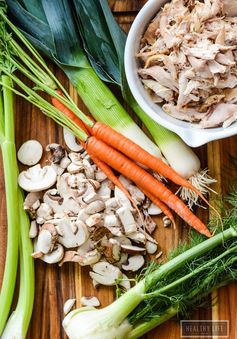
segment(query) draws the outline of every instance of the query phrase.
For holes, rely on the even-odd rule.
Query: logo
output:
[[[181,324],[180,328],[181,332],[180,336],[182,337],[180,338],[198,338],[200,337],[211,338],[216,336],[220,338],[228,338],[229,336],[229,321],[227,320],[221,320],[217,321],[211,320],[181,320],[180,324]]]

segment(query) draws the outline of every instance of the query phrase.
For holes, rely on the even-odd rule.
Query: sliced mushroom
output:
[[[46,166],[42,168],[39,164],[32,167],[31,167],[26,171],[21,172],[19,175],[18,180],[19,186],[28,192],[38,192],[49,188],[55,184],[57,177],[57,175],[54,169],[50,166]]]
[[[95,179],[100,182],[104,182],[102,181],[106,180],[107,177],[105,173],[99,169],[97,169],[95,173]]]
[[[107,228],[112,234],[113,235],[117,237],[121,237],[123,235],[121,227],[113,227],[115,226],[110,227],[106,226]]]
[[[37,224],[35,220],[34,220],[30,222],[32,223],[31,224],[29,232],[29,236],[31,239],[36,237],[38,233],[38,228]]]
[[[79,204],[73,196],[68,196],[64,198],[57,194],[56,195],[54,190],[50,190],[45,193],[45,194],[43,198],[43,201],[47,203],[52,209],[55,213],[61,213],[63,217],[64,214],[68,214],[71,212],[77,214],[80,209],[80,205]],[[68,190],[70,191],[69,187]]]
[[[158,248],[157,244],[153,243],[149,241],[147,241],[146,244],[146,249],[148,254],[154,254],[157,250],[157,246]]]
[[[85,212],[90,215],[93,214],[100,212],[105,209],[105,203],[101,200],[97,200],[92,202],[85,208]]]
[[[38,163],[40,160],[42,156],[43,152],[43,148],[42,146],[38,141],[34,140],[29,140],[22,144],[17,153],[18,160],[23,164],[25,165],[32,166]]]
[[[103,253],[109,263],[119,262],[121,255],[121,248],[120,243],[116,240],[112,238],[111,238],[107,241],[104,252]]]
[[[86,194],[87,192],[84,194],[83,198],[84,202],[88,204],[92,202],[100,199],[99,195],[94,191],[92,193]]]
[[[121,206],[127,207],[130,210],[132,210],[132,206],[130,201],[124,193],[116,186],[115,187],[114,193],[118,204]]]
[[[158,215],[162,213],[162,212],[158,206],[157,206],[153,203],[152,202],[147,211],[149,215]]]
[[[140,247],[131,245],[127,245],[123,244],[121,246],[123,252],[130,254],[144,254],[146,250],[144,247]]]
[[[40,205],[40,201],[42,197],[42,193],[40,192],[30,192],[32,193],[28,193],[25,199],[24,204],[24,210],[26,210],[30,216],[31,219],[35,219],[36,217],[36,211],[39,207]]]
[[[151,234],[153,233],[157,226],[157,225],[154,220],[153,220],[149,214],[145,213],[144,212],[145,216],[145,222],[144,220],[145,226],[147,231]]]
[[[89,227],[92,227],[100,223],[102,219],[102,215],[100,213],[96,213],[94,214],[89,216],[85,223],[87,223],[85,224]]]
[[[66,145],[71,151],[76,152],[81,152],[83,149],[82,145],[81,145],[78,143],[76,138],[68,129],[64,128],[63,127],[63,132],[64,140]]]
[[[130,233],[128,236],[128,238],[133,240],[135,242],[140,243],[144,243],[146,242],[146,238],[144,234],[142,232],[136,231],[138,232]]]
[[[49,264],[53,264],[59,262],[63,258],[64,254],[64,250],[63,246],[57,243],[53,251],[50,253],[43,255],[40,259]]]
[[[128,206],[126,205],[121,207],[116,211],[116,212],[120,219],[124,227],[125,234],[129,234],[137,231],[137,225],[131,212]]]
[[[69,313],[74,305],[75,305],[76,299],[68,299],[64,304],[63,310],[65,315]]]
[[[86,223],[86,221],[89,217],[89,214],[86,213],[85,208],[81,209],[80,209],[78,213],[77,219],[82,221],[82,222]]]
[[[97,297],[93,296],[94,297],[88,297],[82,296],[84,297],[81,297],[80,301],[82,306],[85,306],[96,307],[100,306],[100,303]]]
[[[107,179],[102,182],[100,187],[98,191],[97,192],[97,193],[103,201],[107,201],[111,196],[111,190],[112,192],[111,186],[111,182]]]
[[[107,214],[109,215],[104,215],[103,225],[106,227],[120,227],[121,225],[121,224],[118,218],[115,214]]]
[[[50,161],[55,164],[60,164],[62,160],[66,155],[66,151],[65,150],[60,144],[53,143],[46,146],[46,150],[47,152],[51,152],[52,157],[51,155]]]
[[[105,202],[106,211],[115,211],[117,210],[119,206],[117,202],[117,199],[113,197],[114,198],[110,198],[107,200]]]
[[[78,165],[72,162],[72,163],[69,164],[67,168],[67,171],[71,174],[76,174],[83,170],[83,166],[82,165]]]
[[[52,251],[54,247],[56,240],[57,239],[54,239],[50,231],[46,229],[42,229],[44,230],[41,230],[38,236],[37,241],[37,246],[39,251],[45,254],[46,254]]]
[[[61,243],[64,247],[69,248],[77,247],[81,245],[86,242],[89,237],[89,233],[86,226],[83,222],[78,220],[73,224],[70,220],[69,218],[63,218],[60,223],[56,226],[57,231],[59,234],[58,242]],[[75,233],[75,228],[72,226],[76,226],[76,231]]]
[[[95,249],[93,250],[88,252],[83,255],[80,256],[80,259],[79,264],[82,266],[92,265],[97,263],[100,259],[101,258],[101,254],[99,253],[97,249]]]
[[[92,279],[96,280],[99,283],[103,285],[110,286],[114,285],[116,282],[116,280],[120,279],[122,276],[122,274],[118,267],[116,267],[109,263],[104,261],[101,261],[93,265],[93,272],[91,272],[89,273]]]
[[[42,224],[46,221],[51,219],[53,215],[53,211],[51,207],[46,203],[42,203],[38,209],[36,213],[36,221],[38,224]]]
[[[145,261],[143,256],[141,255],[133,255],[135,256],[130,256],[128,259],[128,264],[126,265],[122,265],[122,268],[127,271],[131,271],[134,272],[138,270],[144,265]]]

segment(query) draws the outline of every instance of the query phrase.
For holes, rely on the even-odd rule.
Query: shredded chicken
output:
[[[221,126],[225,128],[229,126],[237,120],[237,17],[237,1],[229,0],[173,0],[165,4],[154,19],[149,25],[141,41],[141,48],[137,56],[141,66],[139,70],[139,74],[145,87],[154,101],[162,106],[165,112],[174,118],[197,124],[200,128],[209,128]]]

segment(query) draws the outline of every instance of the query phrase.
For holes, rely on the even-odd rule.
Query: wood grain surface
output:
[[[76,298],[78,307],[81,296],[97,295],[103,307],[112,302],[114,296],[112,288],[101,288],[95,291],[88,276],[88,268],[82,268],[77,265],[66,263],[61,269],[55,265],[46,265],[38,259],[35,263],[36,273],[36,290],[34,310],[28,334],[28,339],[61,339],[66,338],[61,325],[63,317],[63,304],[69,298]],[[219,180],[213,188],[220,193],[227,194],[231,184],[236,179],[237,169],[237,136],[223,140],[214,142],[195,150],[202,161],[202,168],[209,167],[210,175]],[[37,109],[17,97],[15,101],[16,125],[16,137],[17,147],[27,140],[33,138],[39,140],[44,147],[49,143],[53,142],[62,143],[62,129],[43,115]],[[230,332],[229,339],[237,339],[237,314],[236,310],[237,300],[237,286],[233,284],[219,290],[215,296],[215,304],[211,303],[191,315],[191,319],[221,319],[230,321]],[[162,227],[161,217],[155,218],[158,226],[155,234],[165,258],[166,252],[178,244],[180,239],[187,239],[189,230],[186,224],[177,219],[178,226],[176,230]],[[110,4],[118,21],[127,32],[135,16],[146,0],[110,0]],[[0,167],[0,285],[2,278],[4,266],[7,231],[3,175],[1,162]],[[149,339],[175,339],[180,338],[179,320],[173,319],[154,330],[145,337]],[[59,80],[63,83],[83,111],[88,112],[80,99],[61,71],[52,66]],[[208,211],[200,208],[194,212],[203,220],[207,220]],[[215,201],[215,194],[210,198]],[[232,160],[236,158],[236,163]]]

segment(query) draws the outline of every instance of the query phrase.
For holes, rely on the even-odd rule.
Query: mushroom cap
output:
[[[40,164],[38,164],[32,167],[31,167],[27,170],[20,173],[18,179],[19,186],[28,192],[38,192],[49,188],[55,184],[57,178],[57,174],[54,169],[50,166],[45,166],[41,168]]]
[[[43,148],[41,144],[36,140],[29,140],[27,141],[21,145],[17,153],[18,160],[23,164],[25,165],[32,166],[38,163],[40,160],[42,156],[43,152]]]

